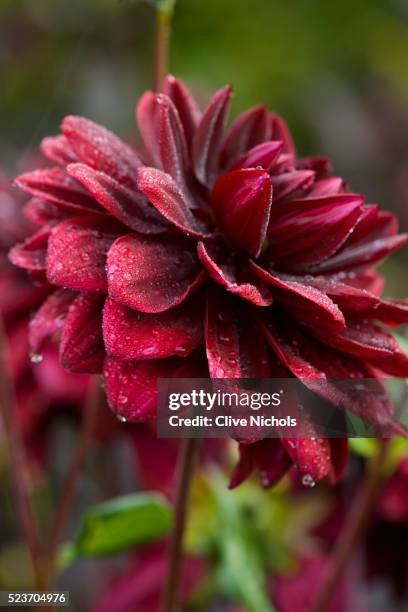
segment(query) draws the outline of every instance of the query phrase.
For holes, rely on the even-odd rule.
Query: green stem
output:
[[[175,4],[175,0],[158,0],[157,3],[156,34],[155,51],[155,67],[154,86],[156,91],[158,91],[165,75],[167,74],[168,67],[169,45],[170,41],[171,23]]]
[[[193,438],[186,438],[183,441],[178,460],[176,472],[176,489],[174,515],[174,522],[170,540],[168,556],[168,569],[162,602],[162,612],[174,612],[179,609],[178,604],[179,587],[181,568],[183,545],[183,538],[187,513],[188,500],[198,446],[198,440]]]
[[[384,463],[387,447],[386,443],[379,441],[379,449],[375,456],[371,458],[367,465],[365,478],[345,521],[327,566],[322,585],[309,612],[325,612],[329,609],[333,596],[341,578],[352,555],[365,533],[378,491],[381,484],[381,469]]]

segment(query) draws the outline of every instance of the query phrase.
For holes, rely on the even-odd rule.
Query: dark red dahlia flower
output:
[[[379,300],[382,283],[372,266],[406,242],[406,235],[397,235],[396,219],[349,190],[342,179],[332,175],[329,159],[321,157],[298,159],[289,131],[282,119],[259,105],[243,113],[225,130],[231,91],[230,86],[217,91],[202,113],[183,84],[171,76],[165,79],[161,93],[145,92],[137,106],[136,115],[144,146],[140,154],[103,128],[81,117],[66,117],[62,124],[62,135],[44,139],[42,150],[58,166],[21,175],[15,182],[33,196],[26,213],[40,228],[31,238],[11,249],[10,260],[56,287],[55,292],[45,301],[31,322],[32,349],[38,353],[46,336],[61,331],[60,358],[63,365],[74,372],[103,372],[109,404],[121,419],[148,420],[154,416],[157,377],[209,375],[213,377],[269,377],[277,366],[287,375],[302,378],[314,390],[316,379],[326,381],[318,389],[329,400],[382,426],[393,423],[390,406],[366,392],[357,399],[340,393],[330,379],[354,377],[371,378],[380,373],[408,377],[408,359],[381,323],[391,326],[408,321],[408,301]],[[281,457],[283,474],[291,460],[313,481],[338,472],[344,463],[344,443],[321,439],[268,442]],[[259,455],[251,451],[254,468]]]

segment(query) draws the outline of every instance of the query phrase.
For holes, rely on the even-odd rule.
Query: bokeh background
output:
[[[332,158],[336,173],[344,176],[354,190],[365,193],[369,202],[376,202],[398,214],[402,228],[408,230],[408,2],[404,0],[285,0],[177,0],[173,29],[170,71],[185,80],[203,102],[214,89],[230,82],[235,88],[232,115],[253,104],[264,103],[287,119],[301,155],[326,154]],[[143,90],[152,86],[154,10],[150,2],[138,0],[0,0],[0,167],[9,177],[28,164],[43,136],[57,132],[60,120],[67,113],[87,116],[132,141],[138,139],[134,119],[135,102]],[[112,443],[98,448],[87,476],[81,483],[79,507],[100,496],[95,466],[105,464],[105,475],[113,493],[131,491],[138,485],[133,461],[133,439],[128,445]],[[304,530],[316,515],[316,501],[301,499],[303,511],[300,518],[281,492],[264,498],[264,513],[271,512],[278,526],[272,532],[278,566],[286,566],[287,542],[281,528]],[[87,564],[88,593],[84,593],[80,578],[84,568],[74,569],[63,584],[73,590],[78,610],[86,609],[119,563],[106,560],[96,568]],[[387,279],[386,293],[395,296],[408,296],[407,247],[382,266]],[[2,536],[6,544],[0,557],[0,585],[19,585],[15,572],[24,565],[19,547]],[[395,552],[403,578],[407,571],[406,557],[399,558],[408,527],[378,531],[373,539],[374,552],[381,557],[381,540],[396,538]],[[196,499],[200,509],[194,543],[208,518],[200,499],[208,496],[208,483],[197,484]],[[401,610],[384,589],[374,593],[382,609]],[[72,429],[59,429],[54,445],[61,449],[71,446]],[[45,518],[49,501],[41,479],[34,488]],[[238,505],[251,499],[252,511],[263,503],[253,489],[239,498]],[[62,453],[53,468],[54,480],[63,473],[67,463]],[[10,526],[7,517],[2,516],[2,535]],[[324,499],[318,512],[327,507]],[[148,482],[154,488],[163,484]]]

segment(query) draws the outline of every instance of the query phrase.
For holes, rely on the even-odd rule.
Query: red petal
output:
[[[322,341],[335,348],[373,363],[376,367],[389,374],[396,376],[408,377],[408,357],[402,351],[398,343],[393,336],[377,325],[367,321],[354,320],[349,320],[345,329],[342,333],[337,335],[327,334],[321,330],[314,329],[313,334],[318,336]]]
[[[244,169],[232,171],[220,177],[215,184],[212,194],[212,206],[222,230],[227,239],[234,247],[245,250],[256,257],[260,253],[267,229],[272,201],[272,189],[270,177],[266,171],[255,169]]]
[[[81,294],[74,301],[69,308],[62,333],[60,345],[60,361],[65,368],[73,372],[84,373],[100,373],[103,365],[104,351],[102,333],[102,312],[104,296],[89,294]]]
[[[137,109],[137,116],[140,130],[147,150],[155,166],[167,173],[172,177],[182,191],[187,194],[186,176],[188,167],[188,157],[187,144],[182,124],[176,108],[171,99],[162,93],[158,95],[146,92],[139,102]]]
[[[273,316],[260,322],[267,341],[276,354],[281,363],[293,373],[307,387],[337,406],[355,413],[380,428],[381,435],[402,430],[400,426],[392,420],[392,407],[380,382],[373,383],[374,373],[365,363],[351,356],[337,352],[315,340],[311,340],[286,318],[275,312]],[[350,390],[345,387],[343,379],[358,379],[359,385],[352,385]],[[336,379],[343,383],[336,387]]]
[[[262,268],[253,262],[251,262],[251,268],[264,282],[273,286],[272,294],[275,299],[285,305],[298,319],[307,324],[320,326],[324,329],[331,330],[337,332],[343,330],[345,326],[344,316],[336,304],[323,292],[316,288],[298,281],[279,274],[275,272],[271,273]]]
[[[282,438],[281,443],[291,459],[302,474],[310,476],[313,482],[318,481],[327,476],[332,469],[330,444],[328,439],[319,437],[308,437],[306,438]]]
[[[179,186],[184,185],[185,179],[185,174],[188,162],[187,146],[183,129],[178,113],[170,98],[164,95],[160,95],[155,99],[158,106],[158,130],[160,151],[161,167],[165,172],[171,175]]]
[[[251,168],[256,168],[261,167],[268,171],[271,169],[278,157],[282,149],[282,143],[279,141],[268,141],[254,147],[242,155],[234,165],[232,169]]]
[[[36,225],[43,226],[43,225],[52,224],[63,219],[66,215],[62,210],[55,205],[39,198],[31,198],[27,204],[24,207],[23,211],[26,218]]]
[[[325,293],[336,303],[343,312],[361,312],[371,308],[376,309],[379,303],[378,298],[374,295],[363,289],[357,288],[342,282],[335,277],[313,276],[309,275],[304,278],[305,282]],[[300,277],[289,277],[292,279],[297,279]]]
[[[304,269],[327,259],[337,251],[345,242],[360,216],[362,200],[361,196],[347,195],[340,195],[319,199],[295,201],[278,205],[272,207],[271,218],[268,230],[269,242],[267,257],[274,261],[279,262],[279,266],[288,269],[295,270]]]
[[[105,304],[103,323],[104,338],[106,349],[111,356],[125,360],[159,359],[175,355],[184,357],[201,344],[203,340],[204,301],[202,296],[194,297],[185,301],[179,306],[158,314],[147,314],[134,311],[112,300],[108,299]]]
[[[314,178],[314,172],[307,170],[295,170],[288,172],[284,172],[281,174],[273,175],[271,176],[274,192],[274,203],[290,196],[293,197],[301,192],[306,192],[313,182]]]
[[[111,297],[128,306],[142,312],[156,313],[164,311],[175,306],[180,303],[202,283],[205,277],[192,244],[186,240],[179,237],[156,238],[150,240],[134,235],[128,235],[120,238],[112,246],[108,254],[108,275],[109,293]]]
[[[35,353],[39,352],[44,341],[51,336],[57,331],[63,328],[65,318],[69,307],[75,297],[74,293],[65,289],[58,289],[46,299],[30,321],[29,330],[29,339],[31,350]]]
[[[10,265],[10,270],[9,274],[2,274],[0,277],[0,311],[6,324],[11,320],[15,320],[16,316],[25,316],[30,312],[37,308],[48,295],[50,291],[50,285],[35,286],[31,283],[27,283],[27,279],[24,274],[22,275]]]
[[[307,197],[309,198],[314,197],[318,198],[336,195],[344,192],[344,182],[342,178],[338,177],[330,177],[318,180],[317,180],[309,191]]]
[[[21,175],[15,179],[15,183],[22,189],[33,195],[46,200],[65,210],[72,212],[77,212],[84,211],[89,213],[100,209],[96,202],[89,196],[78,182],[71,178],[60,168],[45,169],[38,170]]]
[[[216,92],[211,99],[196,131],[193,142],[193,154],[195,173],[200,182],[210,187],[216,178],[219,154],[223,133],[225,123],[229,108],[229,104],[232,91],[231,87],[227,86]]]
[[[296,161],[294,156],[292,154],[284,153],[280,153],[278,157],[274,163],[271,171],[271,175],[279,175],[282,173],[288,173],[297,170],[295,164]]]
[[[366,266],[383,259],[394,251],[398,249],[408,241],[408,234],[401,234],[396,236],[380,239],[346,248],[331,258],[311,268],[314,273],[333,273],[339,271],[344,271],[353,267]]]
[[[164,80],[161,90],[165,94],[172,100],[178,112],[189,146],[191,146],[195,131],[201,119],[202,114],[195,101],[188,90],[182,82],[171,75],[168,75]]]
[[[207,238],[211,235],[205,224],[196,218],[191,211],[187,201],[176,183],[171,176],[155,168],[144,167],[139,170],[139,187],[156,209],[169,221],[186,234],[193,237],[201,239]]]
[[[153,420],[156,415],[157,387],[157,378],[163,376],[164,362],[148,361],[136,362],[132,361],[128,362],[107,358],[104,367],[104,379],[108,402],[111,408],[121,419],[135,421]]]
[[[355,271],[350,271],[345,273],[341,273],[337,276],[341,276],[343,282],[350,286],[367,291],[368,291],[376,296],[380,296],[384,289],[385,280],[375,269],[367,269],[361,270]]]
[[[350,236],[347,243],[347,247],[351,244],[359,244],[373,241],[382,238],[394,236],[398,230],[398,225],[396,217],[392,213],[380,211],[378,205],[372,205],[368,206],[365,206],[362,214],[356,227]]]
[[[74,217],[57,225],[52,231],[48,246],[47,269],[47,276],[50,283],[81,291],[107,291],[107,281],[105,268],[106,264],[106,255],[111,245],[120,232],[119,228],[110,219],[96,216]]]
[[[385,300],[381,300],[378,305],[365,312],[364,317],[375,319],[384,323],[389,326],[395,326],[408,323],[408,300],[396,300],[389,299]]]
[[[47,343],[41,352],[43,357],[42,361],[35,366],[32,370],[35,380],[36,385],[46,397],[52,404],[52,406],[61,405],[82,406],[89,386],[89,379],[88,375],[71,373],[62,367],[59,361],[57,347],[52,343]],[[43,435],[47,436],[47,425],[52,417],[52,413],[48,412],[46,415],[46,420],[39,423]],[[48,402],[44,407],[44,399],[42,399],[43,408],[51,408]],[[103,418],[101,420],[106,427],[107,419]],[[104,428],[98,424],[96,429]]]
[[[268,359],[265,346],[261,336],[251,322],[251,312],[245,304],[214,286],[208,294],[205,333],[208,364],[211,378],[235,378],[268,377],[269,371]]]
[[[326,156],[310,156],[312,157],[307,157],[297,160],[296,167],[298,169],[304,169],[313,170],[316,174],[316,180],[328,178],[332,178],[332,171],[333,173],[332,165],[330,159]]]
[[[68,173],[85,186],[99,204],[116,218],[130,228],[141,233],[150,234],[162,233],[167,230],[168,225],[164,218],[148,203],[144,195],[139,190],[131,190],[104,173],[96,171],[84,164],[70,164],[67,169]]]
[[[51,136],[43,139],[40,146],[41,150],[46,157],[58,165],[64,166],[70,163],[75,163],[78,159],[67,138],[63,135],[59,135],[57,136]]]
[[[284,146],[284,151],[291,154],[296,154],[296,149],[294,144],[288,127],[286,123],[283,118],[271,112],[269,115],[272,128],[271,138],[282,141]]]
[[[240,261],[227,256],[218,249],[216,245],[204,245],[204,243],[200,242],[197,250],[200,261],[214,280],[223,286],[230,292],[241,297],[258,306],[269,306],[272,302],[272,297],[267,287],[256,278],[250,271],[246,262],[242,265]]]
[[[348,440],[345,438],[333,438],[329,440],[331,449],[332,463],[331,478],[331,482],[334,483],[338,482],[342,477],[346,468],[348,460],[349,453],[348,452]]]
[[[158,378],[187,377],[198,377],[203,375],[200,365],[194,355],[183,359],[175,357],[160,360],[134,361],[124,361],[106,358],[104,368],[104,379],[108,401],[112,410],[123,420],[138,421],[154,420],[156,416],[157,382]]]
[[[146,91],[140,99],[136,107],[136,119],[140,133],[144,143],[147,154],[152,164],[160,168],[161,166],[161,160],[159,140],[159,120],[158,116],[159,108],[157,102],[157,95],[151,91]]]
[[[49,227],[43,227],[22,243],[18,244],[11,249],[9,253],[9,260],[15,265],[22,268],[33,271],[45,270],[46,266],[47,246],[51,230]]]
[[[229,489],[234,489],[247,479],[255,469],[259,470],[263,488],[269,488],[278,482],[284,475],[290,467],[290,462],[287,455],[284,450],[279,439],[265,439],[249,444],[239,444],[239,451],[240,458],[232,474],[229,485]]]
[[[268,125],[268,112],[264,106],[256,106],[245,111],[236,118],[229,127],[224,136],[221,149],[220,160],[220,166],[225,169],[230,169],[236,160],[250,149],[263,142],[268,139],[270,131],[270,125]]]
[[[379,209],[378,205],[365,205],[362,210],[360,217],[348,239],[347,244],[353,244],[360,241],[365,236],[371,232],[371,230],[377,223]]]
[[[120,182],[130,187],[137,187],[137,169],[141,164],[141,160],[133,149],[107,129],[83,117],[69,116],[63,120],[61,128],[78,157],[84,163],[111,176]]]

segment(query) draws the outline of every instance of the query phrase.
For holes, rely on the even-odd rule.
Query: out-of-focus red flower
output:
[[[43,348],[41,361],[35,365],[29,359],[30,348],[28,334],[29,319],[32,313],[52,291],[50,285],[44,283],[40,284],[30,282],[26,273],[10,264],[7,255],[9,248],[14,244],[16,239],[22,240],[33,231],[33,224],[22,215],[22,209],[27,197],[13,187],[4,175],[0,175],[0,311],[3,317],[10,347],[8,364],[15,388],[17,403],[15,422],[20,429],[28,451],[32,460],[41,460],[44,449],[43,439],[47,429],[47,422],[61,408],[71,409],[79,405],[85,395],[88,383],[88,376],[72,374],[62,368],[58,359],[58,352],[55,345],[49,343]]]
[[[136,470],[142,489],[159,491],[171,498],[174,492],[174,480],[176,472],[177,459],[180,443],[180,439],[164,438],[158,438],[152,424],[148,423],[143,425],[136,426],[129,431],[130,439],[134,449],[137,466]],[[219,464],[225,460],[225,444],[224,440],[208,438],[202,441],[199,447],[199,455],[198,460],[201,467],[213,463]]]
[[[396,470],[380,494],[377,505],[377,513],[382,519],[393,522],[403,522],[408,523],[408,456],[401,461],[401,462]]]
[[[156,612],[159,608],[160,601],[167,570],[167,559],[166,548],[161,542],[148,547],[135,556],[134,562],[128,571],[116,579],[100,597],[93,608],[94,612],[133,612],[137,611],[150,612]],[[181,583],[181,593],[182,601],[187,601],[198,585],[205,571],[205,563],[197,557],[187,556],[183,561]]]
[[[403,459],[389,479],[380,490],[372,515],[366,527],[366,532],[353,558],[351,575],[354,571],[354,562],[362,564],[360,591],[369,591],[371,586],[381,587],[385,597],[384,603],[385,609],[403,608],[407,604],[408,592],[407,583],[408,553],[408,517],[407,512],[408,502],[406,493],[407,485],[406,473],[407,459]],[[339,485],[335,493],[335,504],[325,518],[314,530],[314,534],[318,539],[319,548],[323,550],[325,555],[330,555],[333,548],[342,536],[344,521],[349,511],[350,499],[354,498],[361,484],[358,469],[354,474],[354,482],[347,485]],[[398,598],[398,605],[394,600]]]
[[[327,557],[316,556],[300,558],[298,570],[292,575],[277,577],[271,580],[273,600],[279,612],[309,612],[321,585],[327,563]],[[351,610],[358,612],[366,612],[367,608],[363,602],[359,590],[358,577],[354,570],[339,583],[337,587],[327,612],[347,612]]]
[[[363,195],[352,193],[341,178],[332,175],[329,159],[321,157],[299,159],[285,122],[261,105],[247,110],[225,128],[232,88],[217,90],[203,113],[182,83],[169,75],[160,93],[146,92],[137,104],[136,115],[145,150],[140,154],[104,128],[84,118],[69,116],[62,122],[62,135],[44,139],[41,149],[57,166],[21,175],[15,182],[34,197],[25,208],[28,216],[40,229],[10,251],[11,261],[54,286],[56,291],[43,303],[31,323],[32,351],[39,353],[47,336],[61,330],[60,361],[71,372],[103,372],[110,407],[123,419],[148,420],[154,417],[157,378],[203,376],[218,378],[268,377],[276,364],[339,407],[353,411],[379,427],[400,432],[378,381],[378,394],[364,386],[364,378],[376,378],[380,372],[396,376],[408,376],[408,358],[382,324],[392,326],[408,321],[408,301],[379,299],[382,281],[373,269],[375,264],[406,242],[406,235],[398,235],[395,217],[364,201]],[[274,443],[271,457],[280,456],[280,474],[291,459],[311,483],[328,475],[339,476],[344,462],[344,446],[317,436],[285,442],[283,451]],[[361,378],[361,393],[341,394],[333,379]],[[251,454],[254,466],[259,454],[255,449],[242,449]]]

